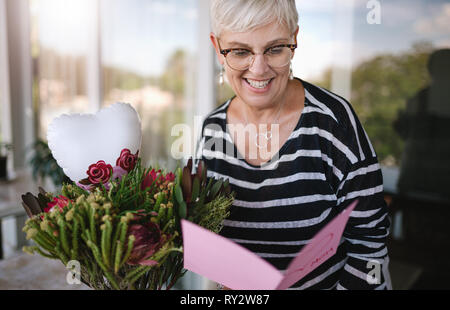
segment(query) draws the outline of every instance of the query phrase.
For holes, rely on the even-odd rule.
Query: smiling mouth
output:
[[[253,80],[245,78],[244,79],[248,84],[254,88],[260,89],[264,89],[265,88],[270,84],[273,79],[273,78],[266,80],[261,81]]]

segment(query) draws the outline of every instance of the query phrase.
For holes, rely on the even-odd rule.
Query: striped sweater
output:
[[[382,175],[375,151],[349,102],[336,94],[299,79],[305,88],[305,105],[297,125],[274,159],[265,164],[259,166],[248,163],[239,153],[227,129],[226,113],[231,100],[227,101],[209,114],[203,122],[201,138],[197,144],[196,165],[201,158],[208,168],[208,178],[228,179],[236,198],[230,210],[230,216],[225,220],[221,234],[265,259],[280,271],[286,270],[290,262],[304,245],[342,210],[357,198],[359,203],[351,214],[336,254],[291,287],[291,289],[391,289],[388,267],[388,255],[385,243],[390,223],[383,195]]]

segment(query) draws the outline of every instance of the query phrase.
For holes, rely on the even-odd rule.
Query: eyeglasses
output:
[[[250,50],[243,48],[239,48],[221,49],[219,41],[218,41],[220,52],[224,56],[227,63],[232,69],[237,70],[246,70],[252,65],[257,54]],[[266,62],[270,67],[274,68],[278,68],[286,66],[290,63],[293,53],[297,47],[297,44],[282,44],[269,47],[263,52],[264,58]]]

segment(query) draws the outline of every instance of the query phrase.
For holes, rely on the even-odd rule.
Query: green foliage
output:
[[[104,84],[105,94],[109,94],[111,90],[116,89],[127,90],[127,91],[140,89],[148,85],[157,85],[157,78],[144,76],[140,74],[127,70],[116,67],[104,66],[103,69]]]
[[[216,233],[219,233],[223,227],[223,219],[229,217],[229,208],[234,200],[234,195],[226,196],[221,195],[217,198],[208,203],[198,207],[196,214],[194,218],[197,223],[201,226],[206,228]]]
[[[64,173],[57,163],[50,150],[47,143],[39,138],[32,146],[33,153],[31,158],[29,162],[32,168],[32,176],[35,181],[42,180],[46,177],[48,177],[52,180],[53,184],[57,187],[61,186],[65,182],[70,182],[70,180]]]
[[[93,188],[88,192],[72,183],[64,183],[60,194],[69,199],[65,206],[49,212],[35,215],[26,222],[24,229],[28,239],[32,239],[37,245],[23,248],[26,253],[35,253],[51,259],[58,259],[66,265],[72,259],[80,261],[82,282],[95,289],[152,289],[171,288],[180,277],[184,275],[180,221],[188,215],[190,220],[207,229],[217,232],[222,228],[221,223],[229,214],[228,210],[234,200],[234,193],[231,193],[227,182],[209,180],[207,186],[200,186],[200,181],[206,185],[206,170],[203,163],[199,164],[203,169],[201,173],[190,175],[190,167],[178,168],[173,178],[162,168],[159,174],[153,167],[146,168],[142,166],[140,157],[135,167],[120,179],[110,180],[108,186],[101,185]],[[130,261],[137,241],[140,227],[150,224],[156,225],[159,237],[158,246],[153,254],[143,258],[147,261],[154,261],[153,265],[140,265]],[[183,193],[183,170],[187,173],[184,178],[194,178],[194,192]],[[57,196],[46,192],[45,197],[47,204]],[[185,196],[196,199],[185,201]]]
[[[159,85],[162,90],[169,91],[177,97],[182,97],[184,96],[186,76],[187,72],[187,52],[182,49],[178,49],[170,56],[167,62],[165,72],[161,76],[159,81]]]
[[[404,142],[395,131],[392,125],[398,116],[399,111],[405,108],[407,100],[414,96],[418,91],[426,86],[431,81],[427,69],[427,63],[429,56],[433,51],[432,45],[426,42],[418,42],[408,51],[397,54],[381,54],[361,63],[355,67],[352,73],[352,92],[350,101],[373,144],[379,158],[381,162],[389,160],[395,164],[399,163],[403,149]],[[331,85],[331,69],[325,72],[322,80],[314,83],[329,89]]]

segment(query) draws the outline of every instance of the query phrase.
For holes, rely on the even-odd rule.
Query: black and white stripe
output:
[[[286,142],[280,149],[274,160],[260,166],[249,164],[239,155],[227,130],[226,115],[231,99],[207,115],[203,124],[202,135],[197,148],[196,159],[202,159],[206,164],[209,178],[228,179],[232,188],[236,193],[236,198],[232,207],[230,217],[224,221],[224,227],[220,234],[240,244],[269,262],[283,272],[289,263],[309,240],[337,214],[357,198],[360,202],[351,214],[337,253],[304,278],[294,285],[290,289],[390,289],[387,267],[388,259],[385,240],[389,232],[389,221],[383,195],[382,176],[374,149],[350,104],[342,97],[302,80],[305,90],[305,105],[298,123]],[[368,269],[367,262],[378,261],[382,266],[380,284],[371,284],[367,282]]]

